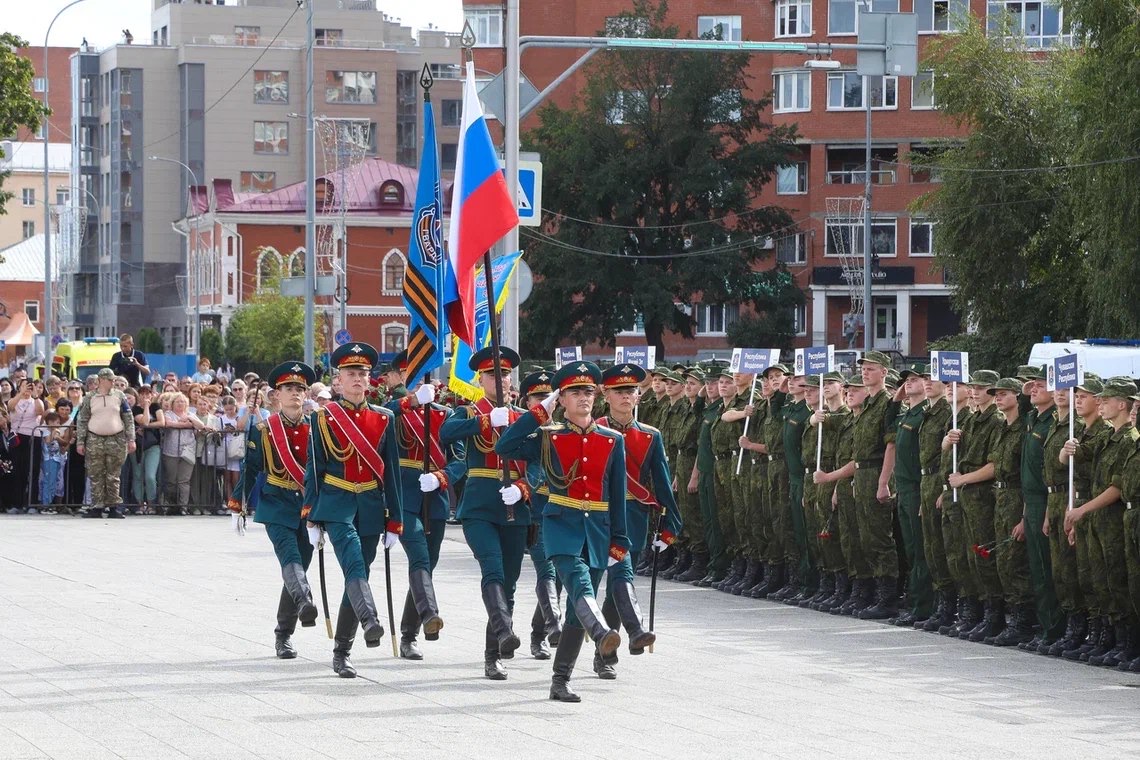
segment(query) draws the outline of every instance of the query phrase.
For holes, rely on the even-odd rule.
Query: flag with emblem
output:
[[[480,399],[484,395],[476,373],[469,369],[469,362],[474,350],[456,335],[449,381],[449,388],[458,395],[473,401]],[[508,283],[514,272],[521,257],[521,252],[514,253],[494,259],[492,265],[492,276],[494,291],[495,314],[500,313],[506,300],[508,292]],[[475,280],[477,302],[475,328],[476,348],[481,349],[490,344],[490,317],[486,292],[485,279],[481,267],[477,272]]]
[[[403,301],[412,319],[407,348],[407,378],[416,378],[442,365],[444,361],[446,326],[444,297],[449,267],[442,243],[442,208],[439,166],[432,105],[429,99],[424,100],[424,138],[416,198],[411,227],[404,283]]]

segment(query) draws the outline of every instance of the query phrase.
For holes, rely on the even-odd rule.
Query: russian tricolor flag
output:
[[[474,348],[475,300],[474,275],[484,253],[519,223],[516,206],[510,195],[484,117],[475,86],[474,65],[469,61],[466,66],[460,139],[458,145],[450,221],[448,254],[455,275],[456,301],[448,306],[448,319],[451,330],[459,338]],[[453,301],[449,293],[444,303]]]

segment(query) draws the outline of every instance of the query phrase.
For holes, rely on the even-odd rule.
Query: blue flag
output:
[[[444,361],[446,328],[443,297],[449,264],[442,243],[442,196],[433,112],[430,101],[424,100],[424,141],[408,249],[403,298],[405,305],[411,316],[411,329],[408,344],[407,378],[415,378],[442,365]]]
[[[452,369],[449,381],[450,390],[472,401],[480,399],[483,395],[476,373],[468,367],[473,352],[470,346],[456,337],[452,361]],[[492,260],[492,276],[494,292],[495,314],[500,313],[506,300],[509,291],[508,284],[521,257],[521,250]],[[475,283],[475,295],[476,301],[474,335],[477,347],[482,348],[490,344],[490,313],[486,290],[486,279],[480,267],[476,272]]]

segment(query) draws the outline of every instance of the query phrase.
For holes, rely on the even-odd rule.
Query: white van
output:
[[[1049,342],[1038,343],[1033,346],[1027,364],[1039,367],[1055,357],[1073,354],[1078,354],[1082,370],[1096,374],[1105,379],[1116,376],[1125,376],[1133,378],[1140,378],[1140,341],[1111,340],[1107,339],[1088,339],[1057,343]]]

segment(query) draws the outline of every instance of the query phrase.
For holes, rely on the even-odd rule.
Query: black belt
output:
[[[929,468],[922,468],[919,473],[923,476],[938,474],[940,471],[940,467],[933,467]]]
[[[871,459],[869,460],[864,460],[856,461],[855,464],[856,469],[863,469],[871,467],[877,467],[881,468],[884,462],[884,459]]]
[[[1018,483],[1014,483],[1010,481],[994,481],[992,486],[996,489],[1005,490],[1020,490],[1022,484]]]
[[[1063,493],[1068,491],[1068,483],[1063,483],[1058,485],[1052,486],[1046,486],[1046,492],[1049,494],[1059,493]]]

